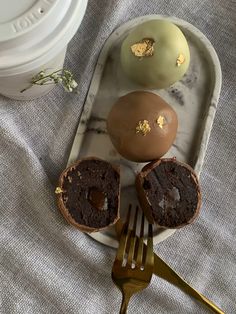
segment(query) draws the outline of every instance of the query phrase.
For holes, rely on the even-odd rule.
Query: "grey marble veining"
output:
[[[190,164],[199,175],[200,173],[215,113],[221,85],[221,71],[219,61],[213,47],[201,32],[187,22],[174,18],[166,18],[181,28],[187,38],[190,47],[191,61],[187,72],[182,79],[166,89],[150,91],[158,94],[168,102],[177,112],[179,124],[177,135],[175,141],[165,157],[175,157],[179,160]],[[119,53],[121,43],[133,27],[144,21],[156,18],[165,18],[161,16],[153,15],[138,18],[128,22],[120,27],[110,36],[101,52],[88,94],[67,165],[80,158],[87,156],[96,156],[121,166],[121,217],[131,202],[135,207],[138,203],[134,186],[135,177],[145,164],[131,162],[121,157],[112,145],[106,130],[106,118],[114,102],[121,96],[131,91],[144,89],[129,80],[124,74],[120,65]],[[103,232],[93,233],[91,236],[101,242],[111,246],[116,246],[114,230],[111,228]],[[154,243],[158,243],[176,231],[172,229],[155,229]]]

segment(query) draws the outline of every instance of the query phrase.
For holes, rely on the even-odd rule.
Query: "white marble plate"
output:
[[[117,164],[121,165],[121,180],[122,184],[121,197],[121,218],[126,211],[129,203],[134,205],[138,204],[134,185],[135,175],[144,165],[125,160],[118,154],[111,143],[106,130],[106,118],[111,107],[118,97],[134,90],[144,90],[139,86],[134,84],[125,77],[120,66],[119,56],[120,44],[134,26],[151,19],[166,19],[179,26],[187,38],[190,47],[191,59],[189,68],[185,76],[178,82],[166,89],[152,91],[157,93],[167,101],[177,112],[179,123],[178,133],[174,144],[165,156],[170,157],[176,156],[177,159],[188,163],[200,174],[220,92],[221,84],[221,68],[216,52],[209,41],[197,28],[186,22],[176,18],[157,15],[150,15],[136,18],[124,24],[114,31],[107,40],[100,54],[88,93],[84,108],[68,161],[68,166],[79,158],[87,156],[96,156]],[[113,227],[105,231],[90,234],[91,237],[104,244],[113,247],[118,247]],[[156,244],[164,240],[177,230],[171,229],[155,229],[154,234],[154,243]]]

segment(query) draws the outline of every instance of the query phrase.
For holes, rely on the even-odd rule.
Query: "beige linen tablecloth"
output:
[[[114,250],[97,243],[65,222],[56,208],[55,201],[54,188],[59,175],[65,166],[83,105],[99,52],[105,41],[114,29],[129,19],[142,15],[155,13],[179,17],[193,24],[207,36],[214,46],[219,56],[223,73],[223,86],[202,172],[200,179],[203,193],[203,202],[201,214],[196,223],[177,232],[167,240],[155,247],[155,251],[190,283],[228,313],[236,313],[236,136],[236,1],[204,0],[200,1],[188,0],[157,1],[131,0],[89,0],[86,15],[79,30],[68,48],[66,67],[74,72],[79,85],[80,95],[67,94],[57,86],[49,95],[38,100],[27,102],[19,102],[0,97],[0,180],[1,184],[0,211],[0,314],[32,314],[117,313],[121,300],[121,295],[111,280],[111,268],[115,254]],[[154,276],[149,288],[134,296],[130,302],[129,313],[208,313],[206,309],[173,286]]]

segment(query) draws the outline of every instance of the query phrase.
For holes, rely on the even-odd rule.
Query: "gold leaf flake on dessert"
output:
[[[130,47],[132,52],[134,55],[135,56],[140,58],[144,57],[148,57],[153,56],[154,52],[154,46],[155,42],[153,39],[149,38],[145,38],[141,40],[141,41],[134,44]]]
[[[147,136],[145,135],[151,131],[151,128],[149,124],[148,120],[142,120],[144,121],[139,121],[136,127],[136,133],[142,133],[143,136]]]
[[[63,189],[59,188],[61,187],[56,187],[55,192],[55,194],[60,194],[64,192]]]
[[[178,67],[185,62],[185,56],[181,53],[180,53],[176,61],[176,64]]]
[[[166,121],[164,117],[165,116],[161,116],[161,115],[157,118],[156,122],[161,129],[163,129],[163,125],[164,126]]]

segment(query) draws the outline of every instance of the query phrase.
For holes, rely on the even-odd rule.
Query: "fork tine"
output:
[[[130,204],[128,211],[126,222],[122,231],[119,248],[118,249],[116,258],[113,264],[112,273],[112,280],[120,290],[123,296],[120,311],[120,313],[126,313],[129,301],[132,295],[146,288],[150,283],[153,272],[154,258],[153,254],[153,264],[147,258],[148,264],[147,265],[143,263],[144,259],[143,252],[144,254],[144,213],[142,214],[140,234],[140,239],[136,234],[136,230],[138,215],[139,208],[137,206],[134,216],[133,224],[132,229],[129,228],[131,211],[131,206]],[[149,236],[150,240],[148,243],[150,249],[152,241],[152,226],[149,226]],[[136,256],[134,258],[134,254],[138,255],[137,260],[135,264]],[[126,261],[126,251],[129,254]],[[138,265],[137,261],[140,263]]]
[[[138,210],[139,210],[138,206],[136,206],[135,217],[134,216],[133,229],[133,230],[136,235],[136,228],[137,222]]]
[[[144,228],[144,213],[142,214],[141,227],[140,232],[140,236],[138,240],[138,249],[137,258],[136,265],[137,263],[138,267],[141,267],[142,266],[143,256],[143,249],[144,245],[143,244]]]
[[[129,204],[128,212],[127,213],[125,225],[126,223],[128,229],[129,225],[130,217],[132,206],[132,204]]]
[[[146,267],[148,265],[153,265],[154,256],[153,247],[153,233],[152,224],[149,224],[148,227],[148,232],[147,247],[146,252],[145,263]]]
[[[136,208],[133,224],[133,227],[131,233],[131,237],[129,250],[128,255],[127,263],[131,265],[132,265],[132,262],[134,258],[135,247],[136,241],[136,227],[137,223],[138,209],[138,205]]]
[[[129,231],[129,225],[131,210],[132,206],[130,203],[128,210],[126,218],[126,221],[124,225],[120,239],[119,246],[117,252],[117,259],[122,262],[125,256],[126,247],[127,245],[127,241],[129,237],[130,232]]]

